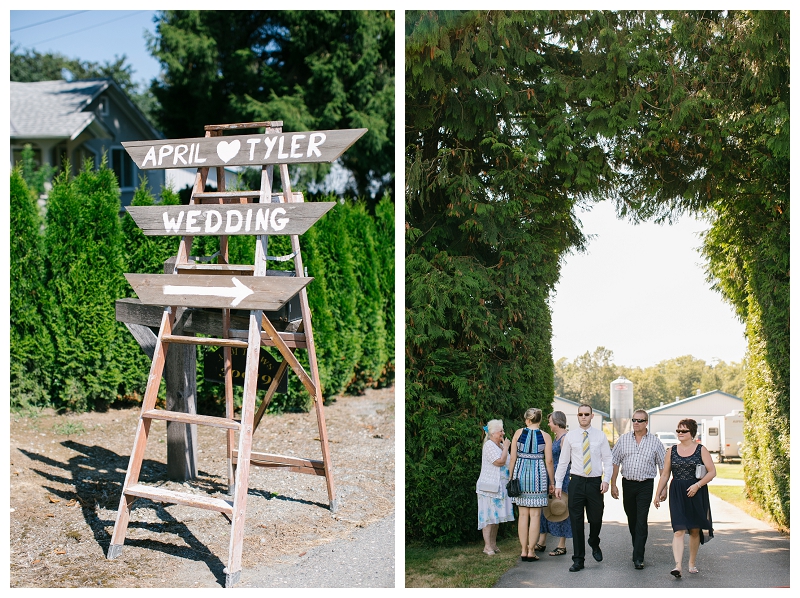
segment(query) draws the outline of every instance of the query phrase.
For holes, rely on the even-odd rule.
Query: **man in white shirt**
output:
[[[584,510],[589,524],[588,544],[592,549],[592,555],[596,561],[601,562],[603,557],[600,547],[600,533],[604,508],[604,493],[608,491],[612,468],[612,457],[608,440],[602,430],[591,426],[593,411],[591,405],[581,404],[578,408],[579,429],[568,431],[564,438],[558,468],[555,474],[555,498],[561,498],[561,490],[567,469],[571,464],[569,485],[568,504],[573,535],[573,564],[568,571],[576,572],[584,569],[585,551]]]
[[[633,430],[620,436],[612,451],[613,469],[610,488],[612,498],[619,499],[619,492],[616,482],[619,471],[622,470],[623,507],[626,513],[633,546],[632,559],[636,570],[643,569],[645,545],[648,536],[647,519],[656,476],[660,477],[664,465],[666,450],[661,440],[647,430],[648,416],[644,410],[636,410],[631,418]]]

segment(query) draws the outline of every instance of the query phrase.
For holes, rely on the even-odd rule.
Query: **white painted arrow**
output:
[[[244,299],[248,296],[254,293],[254,291],[242,283],[235,277],[232,278],[235,287],[212,287],[163,285],[163,291],[165,295],[189,294],[190,295],[205,295],[227,297],[233,297],[234,301],[231,303],[231,307],[235,307]]]

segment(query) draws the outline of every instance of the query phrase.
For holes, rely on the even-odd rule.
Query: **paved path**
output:
[[[251,588],[395,588],[395,517],[393,513],[385,519],[354,532],[350,537],[313,548],[301,557],[296,558],[294,563],[243,570],[241,581],[236,587]]]
[[[547,556],[557,543],[549,537],[547,552],[536,562],[520,562],[502,577],[494,587],[512,588],[516,587],[665,588],[683,589],[706,588],[788,587],[790,583],[789,539],[772,528],[711,494],[710,498],[715,537],[700,547],[697,562],[699,574],[688,575],[688,541],[687,537],[683,564],[684,576],[676,580],[668,573],[674,565],[671,547],[672,535],[667,502],[657,510],[651,505],[649,520],[649,533],[643,570],[635,570],[631,560],[632,546],[621,498],[616,501],[606,494],[602,531],[600,535],[604,561],[595,562],[588,547],[584,571],[572,573],[567,570],[571,567],[572,539],[567,540],[567,554],[559,557]],[[735,480],[714,480],[718,485],[727,482],[738,485]]]

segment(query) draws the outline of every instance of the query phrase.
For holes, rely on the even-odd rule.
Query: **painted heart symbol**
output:
[[[217,154],[222,161],[226,163],[238,154],[241,145],[239,140],[235,140],[231,142],[222,141],[217,144]]]

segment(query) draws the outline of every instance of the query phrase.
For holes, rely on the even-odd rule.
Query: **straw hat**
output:
[[[556,499],[554,495],[550,495],[548,503],[543,509],[544,516],[548,521],[555,522],[559,522],[563,521],[569,517],[568,500],[568,492],[562,492],[561,497]]]

